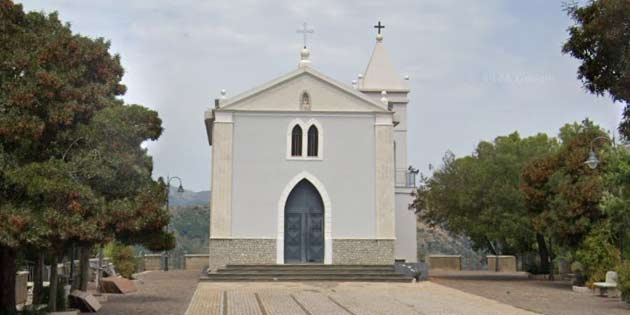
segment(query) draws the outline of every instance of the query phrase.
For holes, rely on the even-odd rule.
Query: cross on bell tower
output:
[[[376,25],[374,25],[374,29],[375,27],[378,31],[377,35],[378,34],[381,34],[381,29],[384,29],[385,27],[385,25],[382,25],[380,20],[379,22],[378,20],[378,24]]]

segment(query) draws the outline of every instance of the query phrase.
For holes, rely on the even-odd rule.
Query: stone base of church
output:
[[[391,239],[333,239],[333,247],[332,264],[343,264],[368,265],[372,264],[377,265],[389,265],[394,263],[394,251],[395,241]]]
[[[209,271],[213,271],[229,264],[276,264],[276,239],[209,239]]]
[[[276,264],[276,239],[209,239],[209,271],[214,271],[229,264]],[[389,265],[394,263],[394,252],[395,240],[389,239],[333,239],[332,264],[347,265]]]

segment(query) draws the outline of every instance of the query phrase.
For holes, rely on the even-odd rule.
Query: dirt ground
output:
[[[179,315],[184,314],[196,288],[198,280],[200,275],[199,271],[171,271],[167,272],[157,271],[153,271],[138,275],[139,281],[136,281],[138,291],[133,293],[123,295],[119,294],[103,294],[102,308],[97,314],[102,315],[124,315],[128,314],[149,315]],[[83,314],[94,314],[96,313],[80,313]]]
[[[489,272],[432,272],[429,279],[436,283],[491,299],[520,308],[543,314],[556,315],[590,315],[594,314],[621,315],[630,315],[630,306],[616,298],[600,297],[592,294],[576,293],[571,290],[571,283],[563,281],[528,280],[525,274],[519,273],[502,275]]]

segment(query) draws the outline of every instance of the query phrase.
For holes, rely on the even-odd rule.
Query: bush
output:
[[[577,252],[578,261],[583,265],[584,276],[588,279],[588,285],[591,286],[593,282],[605,281],[605,276],[607,271],[616,269],[614,268],[620,264],[620,251],[612,244],[609,225],[605,223],[596,226],[587,236],[584,240],[581,247]]]
[[[583,265],[579,262],[578,261],[574,261],[570,266],[571,272],[573,272],[576,276],[575,280],[573,281],[573,285],[580,286],[584,286],[587,280],[585,275],[584,274],[584,269]]]
[[[623,300],[630,303],[630,261],[626,261],[619,266],[617,271],[618,273],[618,287],[621,293],[621,296]]]
[[[110,242],[105,249],[106,255],[110,257],[115,267],[117,272],[122,276],[126,278],[131,279],[133,274],[136,270],[136,261],[134,255],[132,246],[128,246],[117,242]]]

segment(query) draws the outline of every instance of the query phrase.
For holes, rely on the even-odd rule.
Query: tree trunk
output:
[[[33,282],[34,282],[33,287],[33,305],[42,304],[43,298],[42,294],[43,288],[43,271],[45,263],[44,262],[44,254],[40,252],[37,256],[37,260],[34,267]]]
[[[70,253],[70,271],[68,280],[70,285],[71,285],[71,290],[76,290],[80,285],[79,281],[76,279],[80,279],[77,273],[75,263],[77,250],[80,254],[80,246],[78,249],[74,244],[71,246]]]
[[[80,258],[79,282],[78,289],[81,291],[87,291],[88,284],[89,278],[89,261],[91,249],[91,246],[81,246],[80,249],[80,253],[79,260]]]
[[[554,281],[555,279],[554,275],[555,269],[554,263],[553,263],[555,258],[554,255],[553,248],[552,239],[553,238],[549,237],[549,243],[548,247],[550,264],[549,269],[549,280]]]
[[[101,281],[102,275],[103,255],[103,246],[99,244],[98,257],[96,278],[95,280],[97,289],[95,295],[101,296]]]
[[[49,294],[48,311],[53,312],[57,311],[57,297],[58,275],[57,265],[58,263],[58,257],[56,253],[51,256],[51,270],[50,275]]]
[[[541,267],[540,272],[544,274],[549,272],[549,254],[546,242],[545,241],[544,235],[537,233],[536,236],[537,241]]]
[[[16,305],[15,286],[17,267],[16,263],[17,251],[13,248],[2,246],[0,246],[0,314],[16,314]]]

